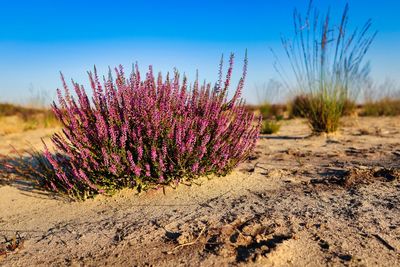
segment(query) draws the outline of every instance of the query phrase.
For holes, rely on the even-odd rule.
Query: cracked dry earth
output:
[[[19,177],[8,180],[1,177],[3,184],[0,188],[0,235],[5,237],[0,246],[0,265],[13,266],[241,266],[400,266],[400,117],[390,118],[345,118],[341,133],[331,136],[311,136],[306,124],[300,120],[284,121],[279,135],[261,137],[252,156],[234,172],[226,177],[197,180],[202,185],[180,186],[176,189],[168,188],[164,191],[151,191],[137,196],[133,190],[125,190],[112,197],[97,197],[82,203],[71,203],[61,199],[56,199],[33,188]],[[7,153],[9,148],[5,145],[12,140],[19,140],[21,149],[24,140],[28,140],[35,145],[40,143],[40,136],[49,136],[47,132],[35,131],[17,135],[0,137],[0,153]]]

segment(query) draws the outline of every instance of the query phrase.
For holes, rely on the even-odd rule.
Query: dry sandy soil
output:
[[[68,202],[35,189],[19,177],[9,180],[0,176],[0,266],[101,266],[105,265],[142,266],[389,266],[400,266],[400,117],[394,118],[345,118],[341,133],[331,136],[311,136],[306,124],[300,120],[284,121],[280,134],[261,138],[253,155],[234,172],[226,177],[198,179],[199,185],[181,185],[176,189],[152,191],[138,195],[133,190],[125,190],[112,197],[101,196],[84,202]],[[17,145],[17,149],[24,148],[26,139],[35,146],[40,146],[40,137],[47,139],[52,130],[39,131],[0,136],[0,153],[10,153],[9,143]]]

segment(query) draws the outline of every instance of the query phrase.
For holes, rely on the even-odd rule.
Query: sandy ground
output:
[[[341,266],[400,266],[400,117],[394,118],[345,118],[341,133],[331,136],[311,136],[306,124],[300,120],[285,121],[279,134],[261,138],[253,155],[230,175],[218,178],[203,178],[198,180],[199,185],[181,185],[176,189],[152,191],[138,195],[132,190],[124,190],[112,197],[100,196],[85,202],[73,203],[58,199],[33,189],[30,185],[17,177],[12,181],[0,180],[0,236],[4,236],[8,242],[2,240],[3,251],[6,246],[15,250],[0,257],[0,265],[9,266],[128,266]],[[47,139],[52,130],[38,131],[0,136],[0,153],[9,153],[8,143],[16,145],[18,150],[26,147],[25,139],[35,146],[40,146],[40,137]]]

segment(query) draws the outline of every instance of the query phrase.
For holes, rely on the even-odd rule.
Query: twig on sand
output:
[[[192,241],[187,243],[181,244],[177,246],[170,251],[167,252],[167,254],[171,254],[176,250],[183,247],[193,245],[197,243],[200,238],[203,234],[206,228],[206,227],[205,225],[195,240]]]
[[[0,243],[0,259],[6,257],[7,255],[8,254],[16,251],[23,248],[24,240],[25,242],[24,238],[21,237],[19,232],[16,232],[12,237],[11,239],[8,239],[7,236],[4,236],[4,242]]]
[[[395,248],[392,246],[385,240],[380,236],[377,234],[373,234],[374,237],[388,249],[394,251],[395,251]]]

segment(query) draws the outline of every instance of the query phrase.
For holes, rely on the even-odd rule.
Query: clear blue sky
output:
[[[249,51],[249,73],[244,95],[249,102],[257,102],[255,87],[266,83],[269,79],[278,77],[273,68],[273,58],[269,48],[281,51],[280,38],[281,34],[290,36],[292,32],[292,14],[294,7],[303,8],[307,6],[308,0],[295,0],[277,1],[273,0],[225,1],[212,0],[192,1],[124,1],[120,0],[106,1],[51,0],[21,1],[0,1],[0,101],[18,101],[29,96],[29,89],[49,91],[51,95],[60,84],[58,73],[61,69],[66,76],[87,85],[86,72],[95,64],[104,73],[109,65],[114,66],[121,63],[129,69],[132,62],[138,61],[143,71],[151,63],[157,71],[167,72],[175,67],[192,78],[197,68],[201,77],[212,81],[216,79],[220,55],[233,51],[237,55],[236,74],[238,74],[245,49]],[[387,77],[399,81],[400,63],[400,1],[392,0],[349,0],[351,23],[362,24],[369,18],[373,18],[374,28],[380,31],[368,55],[372,65],[372,76],[377,80],[382,80]],[[331,6],[334,14],[339,14],[346,2],[342,0],[314,0],[321,9]]]

